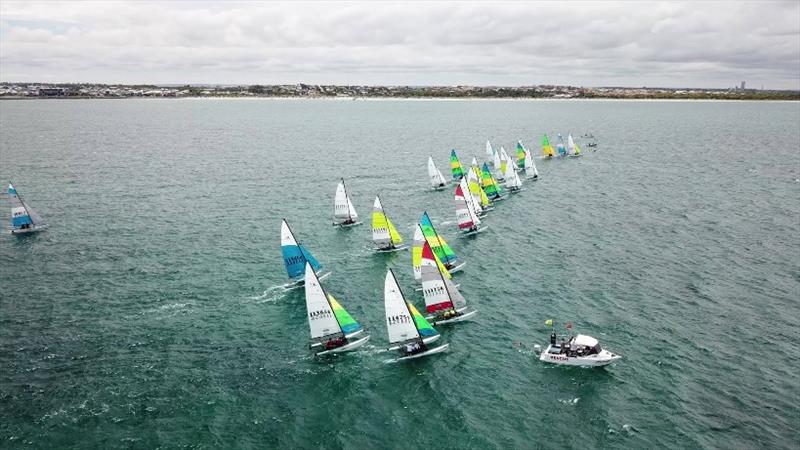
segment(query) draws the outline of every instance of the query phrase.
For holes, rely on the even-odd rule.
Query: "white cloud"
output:
[[[24,2],[4,0],[0,5],[0,81],[81,81],[145,83],[286,83],[389,84],[487,84],[502,85],[545,84],[727,87],[741,80],[772,88],[800,88],[800,2],[689,2],[455,3],[304,3],[280,4],[256,2]]]

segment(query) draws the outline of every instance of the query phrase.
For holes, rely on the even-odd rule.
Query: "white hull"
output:
[[[539,177],[537,176],[529,176],[525,179],[532,181],[538,181],[539,179]]]
[[[390,253],[404,250],[408,249],[408,245],[407,244],[403,244],[398,247],[392,247],[383,249],[379,248],[376,248],[375,251],[379,253]]]
[[[316,353],[315,356],[321,356],[334,353],[341,353],[354,350],[362,346],[370,339],[370,334],[364,337],[337,348],[329,350],[326,350]]]
[[[442,336],[438,334],[435,335],[427,338],[422,339],[423,343],[428,344],[434,342],[439,339]],[[388,351],[392,351],[399,350],[400,346],[399,345],[395,345],[395,346],[390,347],[386,350]]]
[[[350,223],[334,223],[333,226],[343,228],[347,228],[356,226],[361,225],[365,222],[362,221],[356,221],[358,222]]]
[[[461,271],[466,264],[466,262],[463,262],[457,265],[452,268],[448,268],[448,271],[452,274],[456,273]]]
[[[505,200],[508,196],[506,195],[502,195],[498,197],[491,198],[490,201],[495,202]]]
[[[432,186],[431,189],[435,191],[440,191],[446,189],[447,185],[446,183],[445,185],[439,186]]]
[[[10,230],[10,234],[21,235],[30,234],[41,231],[49,227],[47,226],[49,225],[42,225],[24,229],[14,229]]]
[[[477,229],[466,231],[461,231],[459,235],[461,237],[466,237],[475,235],[484,231],[489,228],[487,227],[489,226],[484,226],[480,227],[480,225]]]
[[[578,357],[578,356],[573,357],[562,354],[554,353],[549,353],[553,345],[549,345],[540,355],[540,361],[554,364],[571,366],[588,367],[601,367],[612,363],[622,357],[603,349],[599,354]]]
[[[414,359],[419,358],[430,355],[443,352],[449,347],[449,342],[438,347],[433,348],[423,352],[412,355],[401,357],[395,361],[400,361]]]
[[[450,319],[438,321],[432,321],[436,316],[430,316],[426,317],[426,320],[431,321],[433,326],[450,324],[460,322],[468,319],[476,314],[478,310],[474,310],[467,312]],[[458,310],[459,312],[467,309],[465,307],[460,310]]]
[[[575,158],[578,157],[580,157],[582,156],[582,154],[573,155],[575,154],[571,155],[568,156]]]
[[[509,189],[509,191],[513,194],[519,193],[526,190],[525,188],[518,188],[516,189]]]

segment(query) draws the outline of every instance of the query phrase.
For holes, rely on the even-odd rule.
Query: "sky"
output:
[[[357,2],[283,3],[203,1],[117,1],[41,2],[2,0],[0,4],[0,82],[74,82],[172,84],[277,84],[474,85],[506,86],[541,85],[728,88],[746,80],[748,88],[800,89],[800,1],[584,2]]]

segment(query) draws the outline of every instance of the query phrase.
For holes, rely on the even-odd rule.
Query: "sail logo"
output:
[[[296,255],[298,256],[293,256],[285,258],[284,259],[286,265],[292,265],[305,262],[305,258],[301,255]]]
[[[319,311],[315,311],[309,312],[309,319],[312,320],[324,319],[332,317],[332,314],[330,310],[317,310]]]
[[[387,320],[390,325],[392,325],[404,323],[409,323],[411,322],[411,318],[407,315],[403,314],[399,314],[401,315],[398,315],[387,317]]]

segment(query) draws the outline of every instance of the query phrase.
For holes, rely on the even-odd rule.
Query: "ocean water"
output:
[[[13,180],[24,197],[52,226],[32,237],[0,236],[0,448],[497,448],[797,448],[800,441],[800,103],[753,102],[534,101],[70,100],[0,102],[0,180]],[[425,210],[467,267],[455,277],[469,303],[480,311],[473,321],[440,328],[449,352],[405,363],[387,363],[382,282],[387,268],[394,268],[409,298],[421,306],[421,294],[413,292],[409,252],[377,255],[371,251],[369,217],[376,193],[405,239]],[[596,152],[583,143],[584,158],[537,162],[542,179],[498,206],[484,220],[490,229],[473,239],[457,238],[452,191],[427,191],[426,159],[430,154],[447,175],[449,149],[456,148],[466,164],[474,154],[483,159],[486,138],[510,152],[519,138],[538,155],[543,132],[596,136]],[[280,218],[286,218],[299,238],[333,275],[322,282],[373,336],[359,352],[319,361],[309,356],[303,290],[286,291],[279,239]],[[594,336],[624,359],[605,369],[565,368],[538,363],[531,346],[548,341],[548,318]],[[330,226],[334,190],[342,176],[365,225],[344,230]]]

